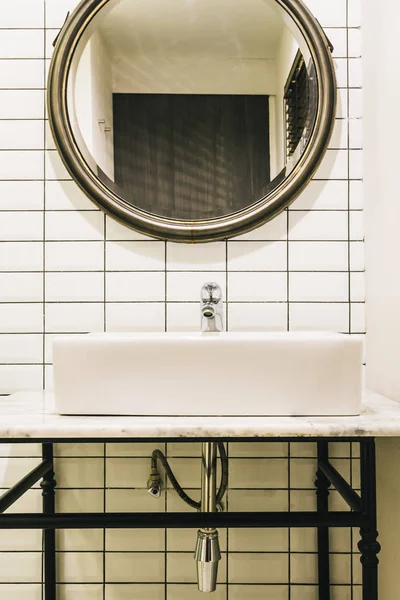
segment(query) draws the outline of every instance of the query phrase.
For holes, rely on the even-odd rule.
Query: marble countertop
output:
[[[154,417],[78,416],[61,416],[54,413],[52,393],[46,392],[21,392],[5,397],[0,397],[0,440],[34,440],[119,439],[228,438],[329,437],[400,437],[400,404],[377,394],[365,390],[361,415],[353,417],[174,417],[164,416]]]

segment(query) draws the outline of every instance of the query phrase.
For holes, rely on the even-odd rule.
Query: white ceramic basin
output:
[[[56,410],[61,414],[134,415],[235,415],[292,416],[355,415],[360,413],[361,395],[362,346],[361,340],[346,335],[327,333],[294,332],[290,333],[168,333],[91,334],[55,337],[53,350]]]

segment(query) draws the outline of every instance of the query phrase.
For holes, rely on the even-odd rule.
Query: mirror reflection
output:
[[[110,0],[91,22],[75,51],[68,83],[68,110],[76,142],[88,166],[103,183],[126,202],[142,210],[164,217],[188,221],[210,219],[233,213],[253,204],[270,193],[293,169],[305,148],[313,128],[317,106],[317,85],[313,62],[307,46],[294,22],[274,0]]]

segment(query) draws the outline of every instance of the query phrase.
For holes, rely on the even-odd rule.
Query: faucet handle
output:
[[[221,288],[217,283],[213,282],[207,282],[202,286],[201,293],[201,298],[202,302],[208,303],[212,303],[217,304],[222,301],[222,292]]]

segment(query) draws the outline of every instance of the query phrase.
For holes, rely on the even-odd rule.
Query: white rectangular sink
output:
[[[266,333],[229,333],[115,333],[62,336],[54,338],[53,355],[56,411],[61,414],[88,415],[144,415],[214,416],[219,415],[256,416],[297,416],[356,415],[360,413],[361,398],[362,340],[347,335],[314,332]]]

